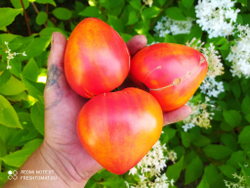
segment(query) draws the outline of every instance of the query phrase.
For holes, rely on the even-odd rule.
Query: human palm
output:
[[[63,35],[59,33],[54,33],[52,41],[53,44],[48,61],[48,78],[44,93],[45,107],[45,135],[44,144],[53,151],[65,167],[65,170],[77,181],[85,180],[89,178],[99,170],[102,168],[87,152],[81,144],[78,138],[76,126],[77,117],[80,110],[88,100],[78,95],[71,89],[66,80],[63,69],[63,60],[64,52],[67,41]],[[178,121],[188,116],[191,111],[188,106],[184,106],[176,110],[168,113],[164,113],[164,119],[166,124]],[[147,41],[145,37],[141,35],[137,35],[128,42],[127,44],[131,54],[133,55],[142,48],[146,46]]]

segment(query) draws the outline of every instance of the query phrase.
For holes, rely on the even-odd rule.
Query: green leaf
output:
[[[169,165],[166,172],[166,176],[171,180],[172,179],[174,179],[176,182],[179,177],[182,170],[184,158],[184,156],[182,156],[180,160],[174,164],[170,166]]]
[[[202,176],[205,176],[207,181],[209,184],[210,186],[213,182],[214,184],[214,182],[219,174],[218,175],[218,171],[216,167],[211,163],[210,164],[210,165],[206,167],[204,171],[204,175]]]
[[[222,173],[228,177],[233,179],[234,177],[231,175],[234,174],[236,172],[236,168],[235,170],[232,166],[228,165],[223,165],[218,167],[222,172]]]
[[[231,82],[230,84],[230,88],[234,94],[237,100],[239,98],[241,94],[241,90],[240,86],[238,82]]]
[[[138,23],[139,18],[137,16],[137,12],[133,11],[129,12],[129,14],[128,21],[126,25],[132,25],[136,23],[137,21]]]
[[[24,129],[18,131],[14,134],[13,135],[8,143],[8,145],[22,146],[23,145],[28,141],[33,139],[40,135],[34,126],[31,119],[30,114],[31,113],[23,112],[16,113],[18,114],[19,120],[22,125]]]
[[[4,126],[4,125],[0,123],[0,133],[1,131],[0,137],[3,141],[5,144],[6,146],[7,144],[11,138],[13,134],[14,135],[19,129],[20,131],[20,129]]]
[[[228,111],[224,110],[223,112],[223,116],[226,122],[233,128],[239,125],[241,121],[242,118],[238,111],[232,110]]]
[[[160,5],[163,6],[166,2],[168,0],[157,0]]]
[[[177,7],[169,7],[171,8],[167,8],[165,12],[168,17],[174,20],[179,20],[181,21],[186,20],[184,21],[188,20],[186,18],[182,13],[181,9]]]
[[[203,168],[203,164],[200,158],[198,156],[192,160],[191,163],[188,164],[186,169],[185,176],[185,184],[188,184],[198,179],[202,174]]]
[[[250,143],[250,126],[246,126],[239,135],[239,139],[238,142],[241,143]]]
[[[227,188],[225,186],[225,182],[223,180],[225,179],[223,175],[224,174],[219,174],[219,175],[215,177],[215,181],[211,184],[210,183],[210,187],[215,188]]]
[[[122,178],[118,178],[114,179],[106,180],[100,183],[101,184],[108,187],[113,188],[121,187],[124,183],[125,185],[124,179]]]
[[[32,122],[30,113],[24,112],[18,112],[18,114],[17,114],[19,118],[20,122],[24,128],[25,129],[29,131],[30,132],[26,135],[22,137],[21,141],[24,141],[33,139],[39,134],[35,127],[34,126]]]
[[[5,27],[9,25],[14,21],[16,16],[22,12],[23,10],[22,8],[18,9],[6,8],[0,8],[0,19],[1,17],[0,28],[1,28]]]
[[[190,9],[192,6],[194,2],[194,0],[182,0],[183,5],[188,9]]]
[[[70,12],[69,10],[65,8],[59,7],[60,8],[55,8],[52,12],[55,17],[62,20],[67,20],[71,18],[72,16],[71,10]]]
[[[5,144],[1,138],[0,136],[0,157],[2,157],[6,155],[7,153],[6,145]]]
[[[235,168],[235,169],[239,169],[240,167],[238,163],[243,163],[241,164],[245,163],[246,159],[246,155],[244,151],[240,150],[239,151],[232,153],[231,157],[230,157],[228,161],[227,159],[226,165],[229,165]]]
[[[197,188],[209,188],[209,185],[207,181],[206,176],[203,176],[201,181]]]
[[[65,32],[58,28],[54,27],[47,27],[49,28],[45,28],[42,30],[41,31],[39,34],[41,37],[42,38],[51,38],[53,32],[59,32],[63,34],[67,39],[68,37],[65,33]]]
[[[141,0],[133,0],[129,2],[130,5],[137,10],[140,10],[142,7]]]
[[[40,102],[38,102],[34,104],[31,108],[31,118],[34,125],[37,130],[43,135],[44,135],[44,104]]]
[[[14,7],[14,8],[19,9],[23,8],[22,7],[20,0],[11,0],[11,2]],[[27,0],[22,0],[24,5],[25,9],[27,9],[29,5],[29,1]]]
[[[185,132],[182,131],[181,133],[181,137],[183,145],[187,148],[190,146],[191,139],[191,135],[189,133]]]
[[[55,0],[28,0],[31,2],[36,2],[42,4],[47,4],[48,3],[53,5],[56,6],[55,2],[53,1]]]
[[[40,12],[39,13],[36,18],[36,23],[39,25],[41,25],[45,23],[48,17],[49,16],[45,13],[47,12],[42,11]]]
[[[211,140],[206,137],[202,135],[201,135],[196,139],[195,139],[192,141],[193,145],[200,147],[203,147],[211,143]]]
[[[222,133],[221,140],[225,146],[229,148],[234,151],[237,151],[237,142],[233,136],[227,133],[224,133],[223,135]]]
[[[123,24],[120,19],[119,20],[116,16],[108,15],[108,24],[114,29],[118,32],[120,33],[124,32],[124,28]]]
[[[148,18],[152,18],[157,17],[160,12],[161,12],[161,9],[155,6],[154,6],[147,8],[142,11],[141,15],[144,20]]]
[[[246,185],[250,185],[250,177],[249,179],[250,175],[250,170],[249,166],[248,168],[241,164],[239,164],[244,175],[245,179],[246,183],[245,181]]]
[[[98,7],[94,6],[90,6],[86,7],[83,11],[79,13],[79,15],[87,17],[96,17],[100,15],[100,9],[99,11]]]
[[[249,114],[245,116],[245,118],[250,124],[250,114]]]
[[[37,64],[33,58],[31,58],[27,64],[25,66],[23,70],[23,76],[30,80],[36,82],[37,80],[37,76],[38,78],[39,72],[40,72]]]
[[[164,42],[169,43],[177,43],[174,37],[168,34],[165,34],[165,38]]]
[[[242,112],[246,115],[248,115],[250,112],[250,97],[247,95],[243,100],[241,106]]]
[[[100,5],[109,10],[110,10],[110,0],[99,0]]]
[[[13,135],[12,136],[11,140],[8,142],[8,145],[15,146],[22,146],[27,142],[21,141],[21,138],[25,136],[27,133],[28,135],[28,130],[26,129],[22,129],[18,131]]]
[[[16,58],[12,59],[11,59],[10,63],[11,69],[8,70],[18,78],[20,78],[20,75],[22,67],[21,61],[20,61]]]
[[[45,86],[44,85],[44,84],[39,83],[35,83],[31,81],[30,81],[23,76],[22,75],[22,80],[26,87],[29,93],[29,95],[30,95],[35,98],[39,100],[43,101],[43,91]]]
[[[0,93],[4,95],[16,95],[20,93],[26,89],[24,84],[16,78],[13,76],[11,76],[10,80],[5,84],[0,87]]]
[[[171,139],[175,136],[176,130],[175,129],[169,128],[166,126],[164,127],[163,128],[163,132],[165,133],[162,133],[160,139],[161,139],[161,143],[166,143],[169,142],[167,141]]]
[[[9,81],[11,77],[11,73],[9,71],[5,69],[2,73],[0,71],[0,89],[1,87],[1,86],[5,84]]]
[[[24,91],[16,95],[12,95],[8,96],[6,95],[5,97],[9,100],[15,102],[25,100],[27,100],[27,95],[26,91]]]
[[[121,33],[121,36],[125,42],[128,42],[133,36],[129,34],[123,33]]]
[[[15,110],[14,109],[7,99],[0,95],[0,124],[2,124],[8,127],[17,128],[22,128]]]
[[[23,164],[32,153],[40,146],[43,141],[42,139],[36,139],[29,142],[20,150],[12,153],[1,158],[5,164],[15,167],[21,167]]]
[[[213,145],[211,144],[209,145],[204,148],[203,149],[204,153],[209,157],[213,158],[214,159],[222,159],[228,156],[232,153],[232,150],[227,147],[226,147],[222,145]]]

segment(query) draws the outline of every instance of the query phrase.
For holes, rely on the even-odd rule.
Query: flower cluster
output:
[[[203,54],[207,61],[208,65],[208,71],[206,76],[213,77],[215,77],[224,74],[224,68],[222,63],[221,62],[221,56],[220,56],[218,51],[215,50],[215,46],[211,42],[207,48],[204,47],[204,42],[201,42],[201,40],[196,40],[198,39],[194,38],[189,42],[189,40],[186,44],[186,45],[195,49],[199,51]]]
[[[14,56],[19,55],[27,56],[25,52],[21,53],[17,53],[15,52],[11,53],[11,50],[8,45],[8,42],[5,41],[5,46],[6,44],[7,50],[4,52],[8,54],[7,59],[7,69],[11,69],[10,63],[10,59],[14,59]]]
[[[222,1],[214,0],[199,0],[197,5],[195,6],[195,10],[197,18],[197,22],[203,30],[208,32],[209,36],[209,38],[213,38],[215,37],[222,36],[224,37],[233,34],[234,26],[235,28],[234,24],[236,21],[238,12],[241,10],[237,9],[233,9],[235,1],[227,0],[220,0]]]
[[[223,82],[221,81],[216,81],[214,77],[209,77],[209,76],[205,78],[199,88],[201,89],[201,93],[203,93],[209,96],[209,97],[213,96],[211,97],[218,97],[218,96],[220,93],[225,91],[224,89]]]
[[[153,3],[153,0],[144,0],[142,1],[146,4],[144,5],[149,5],[149,7],[151,7]]]
[[[140,182],[136,185],[131,186],[130,187],[128,183],[126,183],[128,188],[145,188],[149,187],[160,188],[168,188],[170,184],[173,185],[174,181],[172,180],[168,180],[168,179],[165,174],[161,175],[161,169],[162,171],[166,167],[166,160],[170,160],[174,163],[177,158],[177,154],[173,151],[172,150],[168,151],[165,145],[162,146],[159,140],[156,143],[143,159],[133,168],[129,171],[129,174],[135,175],[137,173],[140,178]],[[151,182],[150,179],[151,177],[155,177],[154,182]],[[163,154],[166,153],[166,155]]]
[[[249,79],[250,75],[250,50],[249,52],[250,46],[250,27],[247,25],[243,26],[238,24],[237,29],[239,33],[238,36],[239,38],[235,40],[235,45],[231,46],[231,51],[226,59],[231,62],[232,62],[232,66],[230,71],[231,71],[233,76],[237,76],[239,77],[244,76]]]
[[[158,21],[156,26],[155,26],[154,30],[159,37],[165,37],[166,34],[172,33],[173,35],[182,34],[186,34],[190,33],[190,32],[192,25],[192,21],[194,21],[190,18],[187,18],[187,21],[179,21],[173,20],[167,17],[168,16],[163,16],[161,20],[162,21]]]
[[[225,185],[226,187],[231,188],[237,188],[235,187],[240,188],[246,188],[250,187],[246,184],[245,179],[243,175],[241,176],[242,175],[238,175],[235,173],[233,174],[232,174],[235,179],[238,179],[238,182],[237,183],[225,180],[224,179]]]
[[[210,122],[214,113],[209,112],[208,110],[208,106],[214,108],[214,106],[213,104],[209,104],[209,102],[211,103],[210,99],[207,97],[206,96],[206,101],[203,103],[199,102],[196,106],[194,103],[190,102],[186,103],[191,107],[192,111],[192,113],[190,116],[183,120],[183,121],[185,125],[181,127],[184,129],[185,133],[186,132],[190,129],[196,125],[200,127],[206,128],[206,129],[211,127]]]
[[[224,69],[223,64],[222,64],[220,59],[221,57],[215,49],[215,47],[211,42],[209,46],[210,47],[204,48],[204,43],[199,40],[194,39],[193,39],[189,42],[186,43],[186,45],[195,49],[199,51],[203,54],[207,61],[208,65],[208,71],[206,77],[200,87],[201,91],[201,93],[203,93],[209,96],[217,97],[220,93],[225,91],[224,88],[223,83],[221,80],[220,82],[216,81],[215,77],[223,74],[224,73]],[[189,127],[191,126],[190,124]]]

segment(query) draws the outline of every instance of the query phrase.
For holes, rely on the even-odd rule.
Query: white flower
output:
[[[161,20],[162,21],[158,21],[156,26],[155,26],[154,30],[159,37],[165,37],[166,34],[172,33],[173,35],[182,34],[186,34],[190,33],[191,27],[192,27],[192,23],[193,19],[189,18],[187,18],[187,21],[179,21],[171,19],[166,16],[163,16]]]
[[[4,41],[6,42],[4,42],[7,48],[8,49],[4,52],[8,54],[6,58],[7,58],[7,68],[5,69],[11,69],[10,63],[10,59],[14,59],[14,56],[19,55],[27,56],[25,52],[21,53],[17,53],[15,52],[11,53],[11,50],[8,45],[8,42]]]
[[[177,158],[177,154],[173,151],[172,150],[168,151],[165,145],[162,146],[159,140],[158,140],[152,148],[136,166],[129,171],[129,174],[137,174],[140,178],[140,183],[139,181],[137,185],[133,185],[137,188],[141,188],[146,187],[144,188],[153,187],[151,188],[160,187],[167,188],[169,185],[170,181],[168,181],[168,179],[165,174],[161,175],[161,171],[166,167],[166,160],[170,160],[174,163]],[[151,182],[150,179],[151,177],[155,177],[155,178],[154,182]],[[163,155],[165,151],[166,155]]]
[[[184,129],[185,133],[186,132],[190,129],[196,125],[200,127],[206,128],[206,129],[211,127],[210,122],[214,113],[209,112],[208,109],[209,111],[208,107],[211,107],[210,111],[214,110],[214,105],[211,105],[212,101],[208,100],[207,96],[206,99],[205,97],[206,101],[203,103],[200,102],[196,105],[193,103],[189,101],[187,104],[188,105],[191,107],[192,111],[191,115],[189,116],[185,119],[183,121],[185,125],[181,127]]]
[[[133,175],[137,173],[137,170],[134,166],[131,170],[130,168],[129,174],[132,174]]]
[[[239,32],[238,36],[239,38],[235,40],[235,45],[233,46],[231,46],[231,51],[226,59],[230,62],[232,62],[232,65],[230,71],[231,71],[233,76],[238,76],[239,78],[242,76],[246,77],[244,78],[249,78],[250,76],[250,50],[249,52],[250,46],[250,28],[247,24],[246,26],[238,25],[237,28]]]
[[[234,27],[234,23],[236,22],[237,15],[240,10],[238,9],[235,10],[233,9],[235,1],[227,0],[198,0],[198,4],[195,7],[196,17],[198,18],[196,22],[199,24],[202,29],[203,30],[208,32],[210,38],[221,36],[225,37],[226,36],[233,34]]]
[[[186,45],[195,49],[201,52],[204,56],[208,64],[208,71],[206,75],[207,76],[211,77],[215,77],[223,74],[224,72],[224,68],[222,63],[221,62],[221,56],[217,54],[219,53],[219,52],[215,50],[215,47],[212,42],[211,44],[210,42],[209,47],[205,48],[204,46],[204,42],[199,41],[201,40],[196,40],[196,38],[193,38],[191,41],[186,43]]]
[[[196,126],[195,125],[194,123],[187,123],[183,126],[182,127],[185,132],[186,132],[190,129]]]
[[[144,0],[142,1],[146,4],[144,5],[149,5],[149,7],[151,7],[153,3],[153,0]]]
[[[201,93],[203,93],[209,96],[209,97],[213,96],[211,97],[218,97],[218,96],[220,93],[225,91],[224,88],[223,83],[222,81],[218,82],[217,82],[214,77],[209,77],[209,76],[205,78],[199,88],[201,89]]]

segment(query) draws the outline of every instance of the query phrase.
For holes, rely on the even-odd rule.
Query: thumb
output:
[[[186,118],[192,113],[192,109],[189,106],[185,105],[177,109],[172,111],[166,112],[163,113],[164,125],[165,125],[177,122],[182,120]]]
[[[48,109],[58,104],[61,100],[66,91],[70,89],[65,78],[63,69],[63,65],[64,53],[67,41],[66,37],[60,33],[55,31],[52,35],[51,49],[49,57],[47,63],[47,81],[44,93],[45,109]]]

